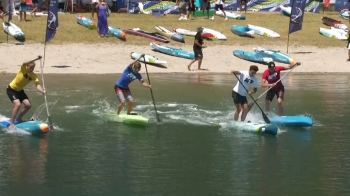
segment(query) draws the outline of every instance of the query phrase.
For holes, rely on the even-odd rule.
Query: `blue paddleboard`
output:
[[[269,118],[270,122],[273,124],[284,126],[299,127],[311,127],[313,124],[313,122],[311,118],[306,116],[275,116],[277,117],[273,117]]]
[[[32,134],[40,134],[47,133],[49,129],[49,128],[48,124],[37,121],[26,121],[19,123],[15,121],[15,127],[26,131]],[[4,119],[0,119],[0,127],[5,128],[7,128],[10,124],[10,118],[2,118]]]

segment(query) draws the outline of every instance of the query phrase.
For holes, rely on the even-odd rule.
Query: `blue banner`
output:
[[[46,35],[45,42],[47,42],[54,38],[55,34],[56,34],[56,30],[59,24],[58,23],[58,0],[50,0],[50,3],[48,13],[47,22]]]
[[[344,9],[348,9],[349,8],[349,4],[348,0],[337,0],[335,1],[335,5],[334,7],[335,11],[340,11]]]
[[[302,28],[303,19],[305,7],[305,0],[293,0],[291,8],[291,12],[289,28],[289,34],[290,34],[297,31],[301,30]]]

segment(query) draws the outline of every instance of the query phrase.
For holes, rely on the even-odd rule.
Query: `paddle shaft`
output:
[[[151,94],[154,107],[156,115],[157,122],[160,123],[161,121],[157,111],[157,108],[156,107],[154,98],[152,88],[150,88],[150,90]],[[143,57],[144,59],[144,63],[145,67],[148,80],[149,85],[151,85],[150,79],[147,68],[145,57]]]
[[[46,95],[45,84],[44,80],[43,65],[43,61],[44,60],[40,59],[40,65],[41,71],[42,81],[43,89],[45,93],[44,95],[45,103],[47,114],[48,119],[50,128],[53,129],[53,128],[50,115],[48,107],[47,99]]]
[[[283,78],[291,72],[296,66],[294,66],[294,67],[290,69],[287,73],[280,78],[276,83],[280,82]],[[260,95],[256,100],[257,101],[265,94],[273,87],[270,87]],[[249,104],[248,107],[248,113],[254,105],[254,102],[253,102]]]
[[[258,107],[261,111],[262,113],[263,118],[266,123],[270,123],[270,121],[259,105],[258,105],[254,99],[251,94],[250,95],[248,90],[240,80],[236,74],[234,73],[235,76],[239,82],[244,88],[248,94]]]

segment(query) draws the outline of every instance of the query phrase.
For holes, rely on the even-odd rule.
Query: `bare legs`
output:
[[[134,102],[133,100],[128,100],[128,105],[127,114],[130,114],[131,113],[133,108]],[[120,102],[118,106],[118,110],[117,113],[119,115],[123,109],[123,108],[125,104],[124,100],[123,102]]]
[[[14,125],[15,118],[18,122],[20,122],[22,121],[22,117],[30,110],[31,106],[31,105],[28,99],[23,100],[22,102],[24,106],[22,110],[19,114],[18,117],[17,114],[21,106],[20,100],[18,99],[17,99],[13,101],[14,105],[14,107],[11,114],[11,125]],[[15,117],[17,116],[17,118]]]
[[[278,107],[278,115],[281,116],[283,115],[283,107],[282,105],[283,99],[279,98],[277,99]],[[270,104],[271,102],[267,100],[265,102],[265,110],[266,112],[270,112],[270,108],[269,110]]]
[[[198,70],[201,70],[202,58],[197,58],[196,60],[196,58],[192,60],[188,66],[188,70],[191,71],[191,69],[190,69],[192,64],[196,61],[198,60]]]
[[[241,121],[245,121],[248,111],[248,104],[242,104],[244,105],[238,104],[236,104],[236,109],[234,115],[234,120],[237,121],[238,121],[239,115],[242,110],[243,110],[241,117]]]

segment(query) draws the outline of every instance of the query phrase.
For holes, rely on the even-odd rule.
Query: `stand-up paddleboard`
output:
[[[320,34],[326,37],[328,37],[341,40],[347,40],[347,34],[345,33],[343,33],[333,29],[320,28],[319,31]]]
[[[183,35],[191,36],[195,36],[197,33],[196,31],[186,30],[188,29],[177,28],[173,28],[173,31],[179,33]],[[214,36],[210,33],[201,33],[201,36],[204,38],[210,38]]]
[[[277,135],[278,131],[278,127],[277,126],[273,124],[259,123],[254,123],[238,121],[231,121],[227,124],[228,126],[228,127],[236,130],[249,132],[253,132],[257,133],[273,135]],[[220,125],[220,123],[219,123],[214,122],[210,124],[219,125]]]
[[[273,61],[273,59],[269,57],[264,57],[263,55],[253,52],[245,51],[237,49],[233,51],[233,55],[241,59],[256,63],[264,64],[265,65],[269,62]]]
[[[190,52],[182,49],[180,48],[174,47],[167,45],[162,45],[155,43],[150,43],[150,45],[151,49],[159,52],[173,56],[189,59],[194,59],[194,52]]]
[[[329,26],[344,30],[347,30],[348,28],[347,26],[340,21],[338,21],[332,18],[326,17],[321,17],[323,23]]]
[[[23,42],[25,41],[25,37],[24,34],[20,28],[16,25],[10,22],[3,22],[3,28],[5,33],[13,37],[18,41]]]
[[[169,43],[169,40],[160,34],[156,33],[148,32],[144,31],[139,28],[134,28],[132,29],[124,29],[123,31],[127,34],[128,34],[144,37],[161,42],[168,43]]]
[[[269,119],[272,124],[280,125],[284,126],[301,127],[311,127],[313,124],[313,122],[311,118],[306,116],[278,116],[274,117],[270,117]]]
[[[248,24],[247,27],[252,30],[255,32],[253,33],[260,35],[269,37],[278,38],[281,36],[276,32],[266,28],[258,26]]]
[[[339,14],[341,18],[348,20],[349,18],[349,10],[348,9],[345,9],[341,10]]]
[[[231,12],[225,11],[226,17],[232,19],[245,20],[246,18],[244,15],[238,14]],[[220,10],[219,10],[215,12],[217,13],[216,14],[222,17],[224,17],[224,13]]]
[[[290,17],[291,13],[291,7],[286,7],[282,5],[280,5],[280,7],[282,15]]]
[[[172,40],[184,43],[185,41],[183,35],[182,35],[178,33],[173,32],[161,26],[155,26],[155,28],[157,31],[165,36],[167,36],[171,38]]]
[[[111,121],[120,122],[133,125],[147,125],[149,121],[150,120],[138,114],[127,115],[126,113],[122,113],[118,115],[115,113],[105,113],[104,116],[106,119],[107,120]]]
[[[159,65],[163,67],[167,64],[167,61],[161,60],[157,58],[154,56],[146,54],[144,57],[145,57],[145,61],[144,58],[140,58],[141,56],[141,54],[140,53],[132,52],[131,51],[130,56],[133,60],[139,59],[139,61],[148,63],[154,65]]]
[[[110,26],[108,26],[108,30],[107,34],[118,38],[121,39],[125,40],[126,35],[121,29]]]
[[[247,37],[251,37],[253,38],[254,31],[249,28],[246,26],[236,25],[232,25],[231,28],[232,33],[236,34],[237,35]]]
[[[85,27],[86,27],[91,30],[94,29],[96,29],[96,26],[92,20],[81,15],[77,15],[76,19],[77,23]]]
[[[257,47],[259,48],[253,48],[254,52],[263,56],[271,58],[276,62],[288,64],[292,64],[291,65],[295,64],[295,60],[288,56],[287,54],[283,53],[282,52],[267,48]]]
[[[19,123],[18,124],[15,120],[15,127],[16,127],[32,134],[40,134],[47,133],[49,130],[49,126],[48,124],[37,121],[26,121]],[[0,120],[0,127],[5,128],[9,126],[10,124],[10,118],[3,118],[1,119]]]
[[[221,40],[225,40],[227,39],[226,36],[218,31],[211,29],[203,27],[203,33],[208,33],[212,34],[215,38]]]

